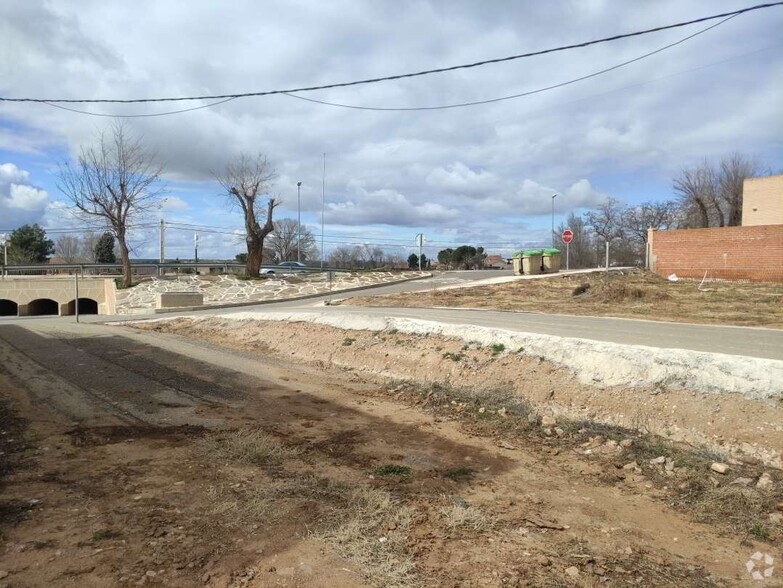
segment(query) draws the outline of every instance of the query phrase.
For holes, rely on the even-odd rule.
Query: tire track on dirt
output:
[[[15,384],[28,392],[36,403],[45,405],[60,414],[84,424],[106,424],[106,415],[115,418],[124,424],[150,426],[154,425],[132,413],[107,396],[59,376],[30,353],[25,351],[4,337],[0,330],[0,341],[5,345],[0,345],[0,370],[8,375]],[[109,410],[107,415],[94,410],[87,399]],[[55,389],[59,392],[56,396],[50,393]]]

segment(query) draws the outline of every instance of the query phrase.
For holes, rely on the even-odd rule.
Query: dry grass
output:
[[[351,561],[373,585],[395,588],[411,588],[421,585],[416,573],[414,563],[406,545],[405,536],[410,527],[412,510],[400,503],[385,491],[369,488],[354,488],[348,495],[346,504],[336,509],[322,522],[323,528],[314,532],[312,536],[329,544],[343,557]]]
[[[626,272],[600,272],[535,280],[522,280],[498,285],[368,297],[352,298],[344,303],[367,306],[440,307],[466,307],[516,311],[528,311],[579,315],[608,316],[687,322],[732,324],[752,326],[783,327],[783,284],[747,283],[719,281],[707,282],[700,291],[698,281],[682,280],[674,283],[654,274],[639,269]]]
[[[697,496],[692,510],[697,521],[727,526],[733,533],[745,538],[750,537],[756,540],[769,540],[771,532],[777,534],[782,530],[778,524],[770,522],[766,513],[774,512],[776,503],[780,498],[773,493],[756,489],[729,485],[715,488],[706,486]]]
[[[493,524],[492,519],[474,506],[463,506],[452,504],[440,509],[441,522],[446,529],[452,533],[459,531],[483,532],[491,528]]]
[[[297,456],[300,451],[296,448],[285,446],[271,436],[258,429],[242,429],[234,431],[210,434],[202,440],[202,446],[210,456],[221,461],[259,465],[273,465]]]

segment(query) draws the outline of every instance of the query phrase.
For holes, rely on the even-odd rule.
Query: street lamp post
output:
[[[301,208],[300,195],[302,182],[298,180],[297,185],[297,200],[298,206],[297,229],[298,234],[297,243],[297,262],[301,262]]]
[[[194,260],[197,267],[198,261],[198,244],[199,238],[198,233],[194,233]]]
[[[2,234],[0,237],[0,242],[4,249],[4,261],[3,265],[2,278],[5,278],[6,267],[8,264],[7,247],[8,249],[8,235]]]
[[[551,228],[551,238],[552,248],[556,247],[555,246],[554,220],[554,200],[558,195],[559,194],[555,193],[551,196],[552,207]]]

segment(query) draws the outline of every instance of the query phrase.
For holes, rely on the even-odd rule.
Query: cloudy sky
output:
[[[214,227],[241,227],[239,215],[228,207],[212,175],[241,152],[266,154],[279,172],[273,191],[284,203],[278,216],[297,217],[296,181],[302,181],[302,220],[320,234],[323,158],[326,152],[325,235],[327,249],[341,244],[372,243],[407,254],[418,232],[425,233],[431,253],[450,244],[472,243],[497,253],[549,239],[552,194],[556,192],[555,223],[610,196],[632,202],[670,198],[672,177],[684,166],[739,150],[778,172],[783,166],[783,6],[745,14],[668,50],[594,78],[530,96],[466,108],[420,111],[373,111],[332,107],[285,96],[246,98],[182,114],[126,119],[127,127],[164,163],[169,200],[153,218]],[[350,81],[485,60],[649,28],[750,6],[753,2],[736,0],[630,2],[603,0],[536,2],[449,0],[348,1],[137,0],[133,2],[5,0],[0,4],[0,97],[69,98],[137,98],[253,92]],[[299,94],[317,100],[358,106],[390,108],[424,107],[491,99],[536,90],[596,72],[661,48],[709,26],[717,21],[549,55],[416,78]],[[57,164],[74,156],[114,119],[70,112],[43,104],[0,102],[0,230],[35,221],[51,229],[77,225],[56,186]],[[104,114],[154,114],[207,103],[75,105],[77,109]],[[233,256],[242,246],[227,234],[200,232],[201,256]],[[190,257],[193,232],[170,229],[167,238],[168,256]],[[136,255],[155,258],[158,244],[154,232],[136,233]]]

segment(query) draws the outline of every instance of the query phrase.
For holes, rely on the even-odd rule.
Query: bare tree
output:
[[[720,202],[727,212],[727,226],[739,226],[742,222],[743,188],[745,178],[759,176],[761,172],[760,166],[757,162],[738,153],[734,153],[721,160],[717,174],[717,180]]]
[[[716,175],[709,163],[705,161],[695,167],[684,169],[674,181],[674,190],[678,194],[680,203],[686,215],[686,226],[697,228],[706,228],[712,226],[725,226],[725,216],[718,202],[718,183]]]
[[[83,245],[78,236],[66,234],[59,236],[55,242],[55,255],[59,258],[62,263],[69,264],[80,262],[85,258],[82,257]]]
[[[626,208],[623,221],[625,233],[634,241],[643,248],[647,244],[648,229],[665,230],[672,228],[677,224],[677,203],[670,201],[654,202],[650,201]]]
[[[585,213],[585,223],[604,241],[610,241],[615,238],[623,237],[624,233],[624,227],[623,223],[625,211],[625,205],[620,201],[614,198],[609,198],[594,210]]]
[[[698,228],[732,226],[742,225],[743,186],[745,179],[760,175],[762,171],[760,165],[754,160],[738,153],[734,153],[722,159],[716,167],[705,161],[694,167],[684,169],[674,181],[674,190],[678,194],[681,207],[684,214],[681,225],[686,228]]]
[[[594,240],[583,218],[577,216],[572,212],[568,217],[565,224],[562,224],[559,228],[560,236],[566,228],[573,232],[573,240],[568,244],[569,263],[569,267],[575,269],[581,268],[594,267],[596,263]]]
[[[278,205],[275,198],[267,195],[276,176],[276,172],[263,154],[259,154],[255,159],[245,154],[241,154],[236,162],[228,164],[222,174],[213,174],[224,189],[231,203],[239,207],[243,212],[245,224],[247,252],[246,272],[250,276],[258,276],[263,261],[264,239],[274,230],[273,217],[274,208]],[[266,211],[256,211],[258,200],[267,194]]]
[[[338,268],[349,269],[353,267],[356,261],[356,253],[352,247],[343,246],[335,248],[329,255],[328,262],[330,266]]]
[[[80,257],[88,263],[95,263],[96,261],[95,246],[100,236],[96,233],[91,231],[86,231],[82,236],[80,240],[81,244]]]
[[[99,135],[98,144],[93,147],[83,147],[75,165],[66,162],[60,166],[58,188],[82,214],[100,219],[117,239],[123,270],[122,286],[128,288],[131,284],[131,269],[127,239],[128,228],[135,219],[143,215],[158,202],[162,189],[160,185],[161,167],[153,163],[153,158],[144,151],[140,142],[128,136],[122,124],[116,123],[108,133],[104,132]]]
[[[311,260],[315,254],[316,250],[315,238],[309,228],[303,225],[301,229],[301,251],[298,253],[299,243],[299,227],[296,219],[285,218],[273,222],[274,229],[268,238],[268,247],[274,252],[274,256],[278,262],[301,259],[303,261]]]

